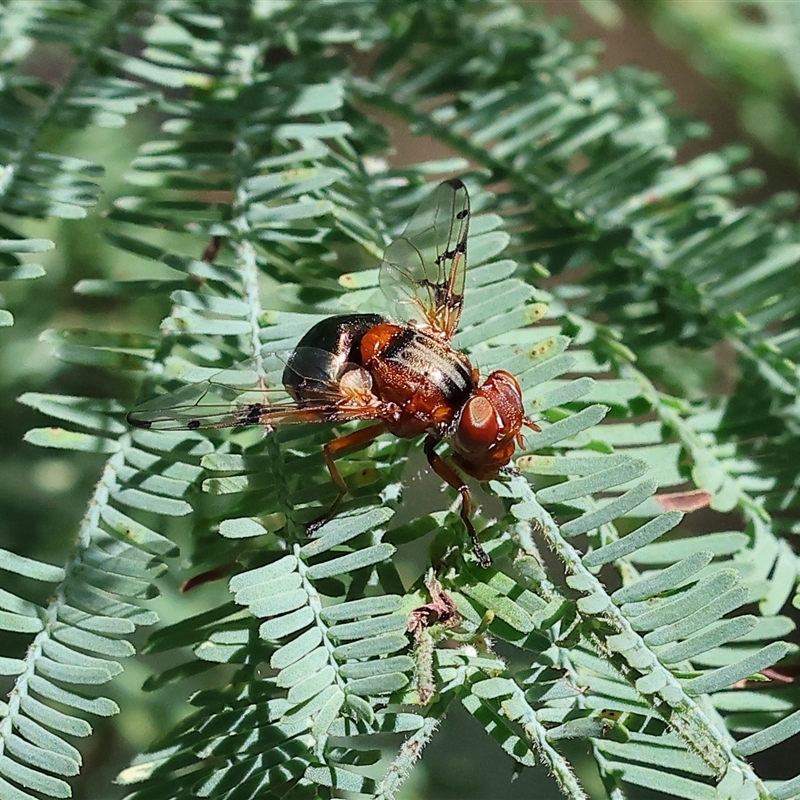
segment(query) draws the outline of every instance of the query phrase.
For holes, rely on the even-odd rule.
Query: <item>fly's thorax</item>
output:
[[[459,410],[474,388],[472,368],[466,356],[452,347],[447,340],[432,337],[417,327],[386,323],[377,326],[366,333],[361,342],[362,360],[365,368],[372,375],[375,394],[391,412],[384,417],[388,429],[396,435],[404,438],[429,433],[434,434],[450,428]]]
[[[465,355],[452,347],[449,343],[433,337],[413,327],[388,324],[378,326],[367,334],[362,341],[362,354],[365,366],[387,390],[404,394],[420,393],[439,397],[441,401],[459,409],[474,389],[471,365]]]

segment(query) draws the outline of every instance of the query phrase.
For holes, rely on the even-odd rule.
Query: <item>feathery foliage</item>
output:
[[[141,376],[143,398],[252,358],[268,385],[281,380],[260,354],[292,347],[312,325],[331,314],[381,308],[376,260],[438,176],[462,172],[473,202],[465,308],[457,341],[484,374],[500,367],[516,375],[542,432],[529,435],[515,473],[491,482],[475,520],[493,566],[479,568],[455,513],[419,510],[410,481],[415,443],[386,436],[339,464],[352,491],[342,511],[309,540],[304,526],[336,496],[319,451],[333,433],[323,425],[223,432],[129,430],[120,401],[30,392],[19,398],[59,424],[28,431],[34,445],[107,455],[68,563],[58,568],[5,552],[2,569],[55,587],[44,604],[0,593],[2,627],[31,638],[24,656],[0,659],[14,686],[0,720],[0,793],[4,798],[67,797],[81,758],[70,739],[91,732],[84,714],[112,715],[116,703],[92,692],[119,672],[135,626],[157,623],[146,604],[163,572],[190,578],[187,589],[225,578],[227,592],[151,632],[146,652],[172,654],[175,663],[146,682],[148,691],[197,684],[189,713],[120,775],[133,798],[395,797],[450,707],[460,704],[483,729],[518,771],[543,764],[567,798],[588,796],[567,739],[585,741],[606,794],[622,797],[628,786],[654,787],[675,797],[792,798],[800,788],[800,776],[771,784],[747,760],[800,733],[796,692],[777,678],[797,648],[782,640],[794,627],[781,613],[795,590],[797,559],[784,538],[795,503],[796,468],[772,454],[791,451],[797,435],[797,227],[781,218],[786,202],[739,209],[730,198],[750,177],[731,171],[742,154],[734,149],[675,165],[676,150],[698,127],[665,114],[668,98],[653,77],[632,69],[586,77],[591,53],[523,4],[485,0],[413,2],[151,0],[143,3],[8,3],[4,37],[62,42],[75,54],[74,70],[58,89],[42,88],[19,70],[20,50],[5,48],[6,91],[20,109],[3,142],[9,164],[3,196],[8,217],[80,216],[94,199],[96,166],[45,153],[36,144],[49,125],[118,125],[142,103],[153,103],[164,119],[158,136],[139,147],[103,232],[120,256],[155,278],[82,280],[78,294],[133,304],[149,294],[170,306],[159,331],[58,330],[47,334],[66,363]],[[664,392],[656,359],[666,346],[705,347],[719,340],[734,346],[742,366],[735,393],[726,400]],[[380,161],[389,141],[379,110],[452,148],[454,158],[397,169]],[[29,270],[15,255],[45,246],[7,227],[9,278]],[[696,502],[720,512],[700,534],[682,514]],[[192,520],[184,563],[178,561],[171,520]],[[560,276],[548,292],[538,286],[547,274]]]
[[[738,108],[740,122],[744,129],[771,152],[780,154],[796,163],[800,135],[794,113],[790,110],[792,99],[800,88],[800,62],[797,51],[792,44],[800,31],[800,11],[794,3],[775,3],[768,0],[756,0],[752,5],[722,3],[707,7],[704,13],[693,4],[687,5],[666,0],[659,0],[646,10],[660,36],[671,45],[680,44],[688,53],[693,66],[699,71],[725,83],[732,91],[732,97]],[[705,46],[700,49],[701,40]]]

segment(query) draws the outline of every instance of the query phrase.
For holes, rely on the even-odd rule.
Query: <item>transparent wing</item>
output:
[[[467,189],[460,179],[451,179],[440,184],[415,212],[402,235],[386,249],[380,272],[380,285],[385,295],[394,305],[400,320],[412,321],[449,340],[455,335],[462,310],[467,258],[467,241],[470,216],[470,205]]]
[[[371,380],[364,370],[353,364],[337,364],[336,375],[330,375],[331,354],[319,348],[305,347],[282,353],[267,353],[220,371],[198,370],[186,376],[188,382],[176,390],[142,403],[129,412],[126,419],[134,427],[157,430],[199,430],[260,425],[265,427],[314,422],[339,422],[358,419],[372,419],[378,417],[380,404],[371,392]],[[294,397],[282,384],[288,380],[291,384],[303,383],[303,397]],[[211,374],[204,379],[192,380],[205,372]],[[302,363],[302,374],[293,364]]]

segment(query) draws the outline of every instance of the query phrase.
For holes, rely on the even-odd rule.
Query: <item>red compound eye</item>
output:
[[[455,436],[455,445],[457,450],[464,453],[473,453],[487,450],[497,439],[500,432],[499,421],[493,405],[486,397],[478,395],[470,398],[463,408],[459,419],[458,426]]]

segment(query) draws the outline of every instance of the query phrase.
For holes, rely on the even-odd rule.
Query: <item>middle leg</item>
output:
[[[325,444],[323,450],[325,461],[331,478],[340,491],[330,508],[322,515],[307,525],[307,533],[312,536],[321,526],[333,518],[348,490],[347,486],[335,463],[335,459],[346,451],[359,449],[369,444],[386,430],[384,422],[380,422],[376,424],[362,428],[335,439]]]

